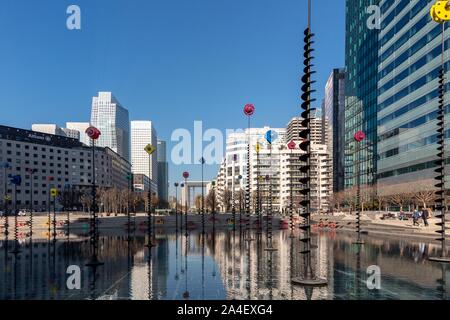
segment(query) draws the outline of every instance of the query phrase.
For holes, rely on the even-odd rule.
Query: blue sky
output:
[[[170,140],[173,129],[182,128],[193,130],[194,120],[202,120],[204,128],[232,129],[246,126],[246,121],[242,114],[242,106],[247,103],[254,103],[257,109],[252,123],[256,126],[284,127],[291,117],[299,114],[300,94],[300,79],[302,68],[303,30],[307,24],[306,0],[70,0],[2,0],[0,14],[0,37],[2,45],[0,52],[0,124],[29,129],[32,123],[56,123],[62,125],[67,121],[89,121],[91,97],[99,91],[112,91],[121,103],[129,109],[131,120],[153,120],[160,138]],[[322,99],[324,85],[332,68],[344,67],[345,27],[345,0],[326,1],[326,6],[314,6],[313,19],[313,30],[316,34],[317,99]],[[81,7],[82,30],[70,32],[66,27],[66,9],[71,3]],[[193,179],[199,179],[199,166],[169,166],[171,184],[187,169],[192,172]],[[216,175],[217,165],[206,168],[206,178],[212,178]]]

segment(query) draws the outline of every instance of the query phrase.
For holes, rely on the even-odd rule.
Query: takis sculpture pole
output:
[[[290,201],[289,205],[290,217],[290,229],[291,233],[290,237],[293,238],[294,236],[294,221],[293,216],[294,212],[293,203],[294,199],[293,198],[293,183],[294,185],[293,178],[294,163],[293,160],[293,151],[296,147],[296,143],[292,139],[292,141],[288,143],[288,148],[290,151],[290,160],[288,164],[290,166],[289,170],[290,174]]]
[[[4,206],[5,224],[5,236],[7,237],[9,232],[8,230],[9,226],[8,221],[8,203],[10,199],[7,189],[8,183],[7,174],[7,170],[11,168],[11,167],[8,162],[4,162],[1,167],[3,168],[4,172],[3,176],[4,180],[4,189],[3,202]]]
[[[30,237],[32,237],[32,233],[33,217],[33,189],[34,179],[34,175],[37,171],[37,169],[27,168],[26,171],[30,176],[30,217],[29,219]]]
[[[246,222],[246,241],[252,241],[250,229],[251,209],[251,187],[250,156],[251,134],[250,132],[251,120],[251,116],[254,116],[255,108],[253,104],[248,104],[244,106],[244,113],[248,119],[248,129],[247,136],[248,134],[247,151],[247,180],[245,198]]]
[[[446,24],[450,19],[450,1],[437,1],[435,5],[433,5],[430,11],[431,16],[434,21],[442,25],[442,39],[441,68],[439,74],[439,86],[438,90],[439,94],[437,124],[438,142],[437,155],[438,159],[435,163],[438,167],[435,171],[437,175],[435,178],[438,182],[435,186],[438,190],[436,192],[436,210],[440,211],[439,215],[435,216],[441,220],[437,224],[440,228],[440,230],[436,231],[441,236],[437,240],[441,242],[441,255],[438,257],[431,257],[430,261],[450,263],[450,259],[447,255],[446,240],[446,231],[448,228],[446,225],[446,218],[447,204],[446,200],[447,192],[445,185],[445,167],[446,163],[445,146],[445,85],[445,72],[445,36]]]
[[[92,209],[90,227],[91,244],[92,248],[92,253],[91,260],[85,265],[89,266],[94,267],[94,279],[95,277],[95,267],[104,264],[98,260],[98,227],[97,206],[96,179],[96,170],[95,147],[95,141],[99,139],[101,134],[100,130],[92,126],[86,129],[86,133],[92,142]]]
[[[147,247],[150,248],[154,246],[154,244],[152,241],[152,182],[151,175],[152,161],[152,156],[156,149],[153,145],[149,144],[144,148],[144,151],[148,154],[149,158],[149,170],[148,174],[149,182],[149,188],[147,196],[148,205],[147,216],[147,222],[148,240]]]
[[[185,190],[185,233],[186,239],[188,236],[188,201],[189,191],[187,183],[187,179],[190,177],[189,172],[185,171],[187,172],[183,172],[183,176],[185,183],[184,182]]]
[[[357,239],[355,243],[359,245],[364,244],[361,237],[361,193],[360,170],[361,162],[360,155],[360,144],[366,139],[366,135],[363,131],[359,131],[354,135],[354,139],[356,144],[356,156],[357,158],[355,162],[357,167],[356,174],[357,185],[356,204],[356,225]]]
[[[127,222],[128,226],[127,229],[128,237],[128,241],[131,241],[131,191],[133,180],[133,175],[132,173],[128,173],[127,176],[128,185],[127,196]]]
[[[205,233],[205,219],[204,200],[204,168],[205,160],[203,156],[200,160],[201,164],[201,185],[202,183],[201,190],[201,209],[202,227],[202,235],[206,234]]]
[[[303,199],[300,204],[303,208],[301,215],[304,220],[299,229],[303,232],[303,237],[300,237],[300,240],[303,245],[303,250],[299,253],[303,255],[304,265],[303,276],[292,280],[293,284],[306,286],[310,287],[327,285],[327,281],[316,276],[312,266],[311,255],[311,197],[311,104],[316,100],[311,98],[311,94],[316,91],[312,89],[313,82],[312,77],[314,71],[312,71],[312,48],[314,34],[311,31],[311,0],[308,0],[308,26],[304,31],[304,63],[303,75],[301,79],[303,84],[301,89],[303,93],[301,97],[303,102],[301,106],[303,111],[301,115],[303,119],[301,125],[304,129],[300,132],[299,137],[302,141],[300,145],[300,149],[305,152],[300,158],[301,163],[305,163],[299,170],[305,175],[300,181],[304,188],[301,192]]]
[[[14,217],[15,221],[14,232],[14,237],[15,243],[13,251],[11,251],[11,253],[16,254],[20,253],[18,241],[18,218],[17,197],[17,186],[20,186],[22,182],[22,179],[20,175],[14,175],[16,176],[12,176],[10,181],[14,186],[14,207],[13,205],[14,211]]]
[[[257,187],[256,198],[256,204],[255,209],[258,221],[258,229],[257,233],[262,235],[262,227],[261,210],[260,189],[260,174],[259,159],[259,155],[261,150],[261,146],[259,142],[257,142],[255,147],[256,155],[256,172],[257,184],[256,189]]]
[[[267,246],[266,251],[275,251],[278,249],[273,248],[273,243],[272,241],[273,235],[273,188],[272,184],[273,178],[272,173],[273,175],[272,168],[272,146],[273,142],[277,139],[277,135],[275,131],[270,130],[266,133],[265,138],[269,145],[269,202],[269,206],[267,214],[267,223],[268,227],[267,228],[268,232],[267,236],[268,242]]]
[[[234,153],[233,158],[232,179],[232,196],[231,194],[232,202],[232,211],[233,227],[233,231],[237,230],[236,229],[236,210],[235,187],[235,164],[237,160],[237,155],[235,154]]]
[[[48,224],[48,233],[50,238],[51,226],[51,190],[52,186],[51,182],[54,181],[54,177],[53,176],[49,176],[47,177],[48,187]]]

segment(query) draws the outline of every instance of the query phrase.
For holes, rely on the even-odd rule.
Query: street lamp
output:
[[[152,159],[152,154],[156,151],[156,147],[155,147],[150,144],[148,144],[144,149],[147,154],[148,154],[149,158],[149,174],[148,176],[149,180],[148,201],[148,216],[147,214],[148,222],[148,242],[147,246],[150,248],[154,246],[152,242],[152,189],[152,181],[151,177]]]
[[[255,111],[255,106],[252,104],[248,104],[244,106],[244,113],[248,119],[248,130],[247,159],[247,180],[245,200],[246,218],[246,230],[247,236],[246,241],[252,241],[250,232],[251,198],[251,186],[250,181],[251,177],[250,170],[250,153],[251,137],[250,133],[251,121],[251,116],[253,116]]]

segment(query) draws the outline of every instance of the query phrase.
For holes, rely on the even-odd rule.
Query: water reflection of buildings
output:
[[[240,237],[238,232],[234,238],[231,232],[228,236],[223,233],[216,235],[216,262],[220,269],[220,273],[227,292],[227,299],[243,300],[249,298],[253,300],[282,299],[303,300],[307,299],[304,288],[291,285],[291,278],[301,271],[301,259],[299,254],[300,248],[298,238],[292,240],[288,239],[289,233],[276,232],[273,239],[274,247],[279,249],[275,252],[265,251],[267,241],[264,236],[255,236],[256,241],[251,242],[250,259],[250,270],[249,270],[246,246],[249,245]],[[327,277],[330,273],[330,263],[333,252],[325,238],[318,243],[320,254],[318,258],[314,258],[316,272],[321,276]],[[318,299],[329,298],[333,297],[332,286],[314,289],[312,299]],[[250,288],[246,287],[248,274],[250,278]]]

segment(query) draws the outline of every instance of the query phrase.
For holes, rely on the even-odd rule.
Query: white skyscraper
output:
[[[158,150],[152,155],[150,164],[148,155],[144,149],[148,144],[150,144],[156,147],[157,145],[157,133],[151,121],[131,121],[131,156],[132,170],[133,174],[142,174],[148,176],[150,167],[150,178],[153,182],[152,187],[157,183],[157,168]]]
[[[90,140],[88,136],[87,136],[85,132],[86,130],[90,125],[88,122],[67,122],[66,124],[66,128],[70,130],[78,131],[79,133],[79,139],[83,144],[90,145]],[[67,135],[67,130],[66,133]]]
[[[99,92],[98,96],[94,96],[92,101],[91,124],[101,131],[101,135],[98,141],[98,146],[104,147],[108,147],[127,160],[130,160],[130,127],[128,110],[123,107],[112,94],[111,92]]]

